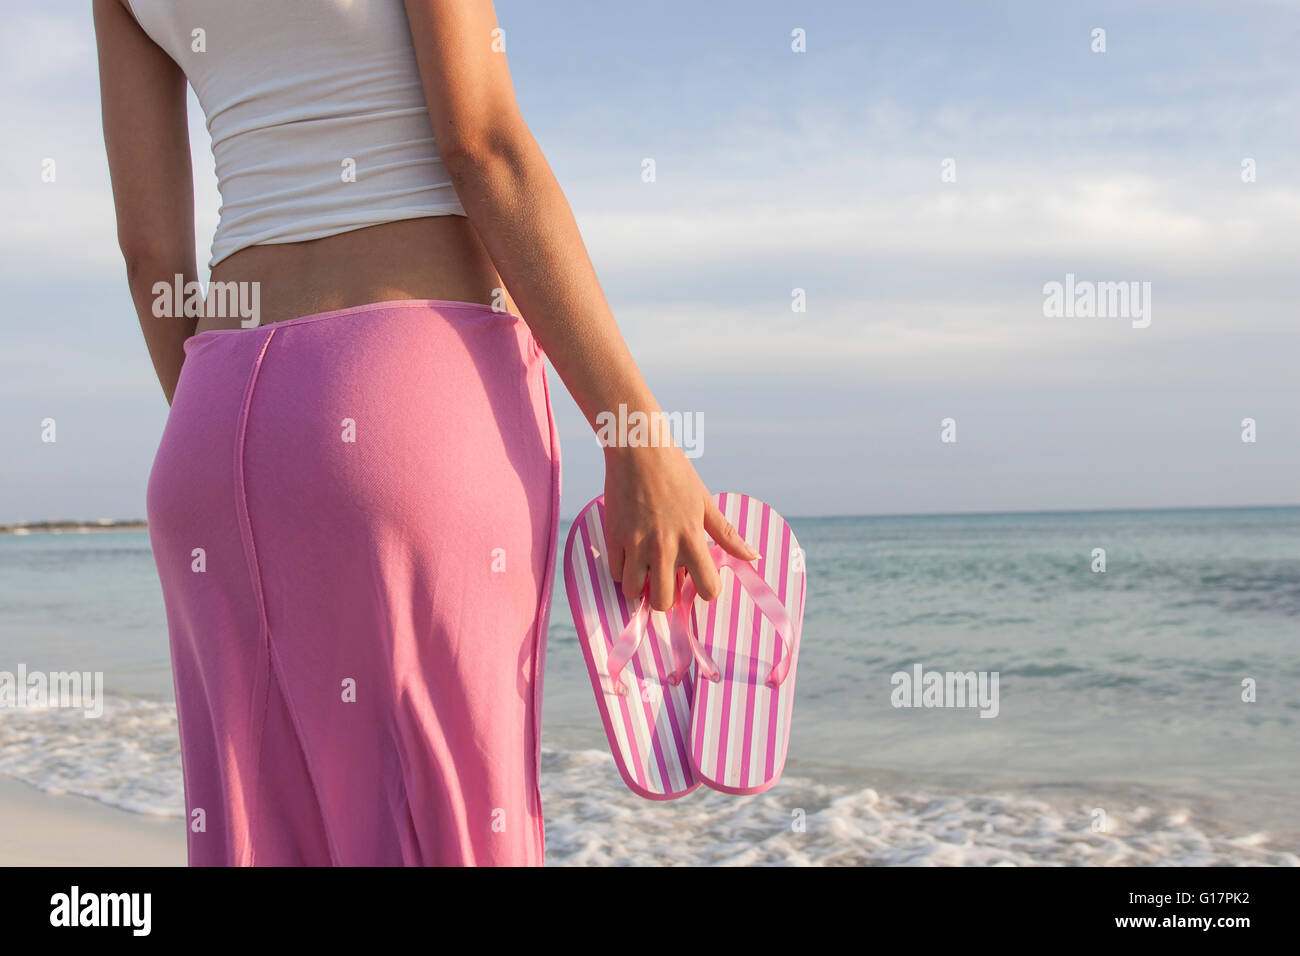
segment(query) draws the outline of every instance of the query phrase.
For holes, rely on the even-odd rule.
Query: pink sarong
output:
[[[185,783],[190,865],[525,865],[543,862],[544,838],[538,783],[542,672],[558,522],[559,451],[540,350],[521,318],[470,303],[402,299],[312,315],[256,328],[204,332],[185,342],[186,359],[147,489],[149,528],[167,611]]]

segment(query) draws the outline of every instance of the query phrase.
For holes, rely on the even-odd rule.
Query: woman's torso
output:
[[[402,0],[124,0],[143,29],[181,66],[195,91],[208,123],[222,205],[210,262],[212,283],[256,283],[257,321],[262,324],[327,310],[401,298],[464,300],[515,310],[465,213],[436,148]],[[250,325],[246,315],[210,308],[196,331]]]

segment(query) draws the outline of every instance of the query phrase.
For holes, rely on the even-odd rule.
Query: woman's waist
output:
[[[475,232],[464,217],[444,216],[395,221],[303,242],[249,246],[221,261],[212,271],[203,312],[195,332],[254,328],[373,304],[404,300],[477,304],[510,313],[518,313]]]

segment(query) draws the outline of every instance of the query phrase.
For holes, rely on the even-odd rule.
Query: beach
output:
[[[184,821],[135,814],[83,797],[47,793],[10,778],[0,778],[0,866],[185,866],[186,858]]]

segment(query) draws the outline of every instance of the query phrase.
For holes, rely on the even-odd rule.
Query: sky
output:
[[[1300,332],[1297,327],[1300,232],[1300,2],[792,2],[636,3],[498,0],[519,105],[570,200],[615,315],[661,405],[703,422],[697,469],[711,489],[750,492],[789,516],[1300,504]],[[0,324],[0,521],[143,516],[145,483],[168,411],[142,343],[118,250],[100,120],[90,4],[55,1],[8,14],[0,43],[0,213]],[[552,372],[564,462],[564,515],[571,516],[602,489],[597,441]],[[1150,293],[1145,316],[1045,315],[1046,284],[1131,282]],[[199,263],[206,263],[219,202],[202,114],[191,94]],[[56,159],[56,182],[41,182],[43,159]],[[56,420],[57,442],[41,441],[44,419]],[[1242,441],[1244,419],[1254,420],[1255,442]],[[655,181],[642,181],[644,160],[654,160]]]

